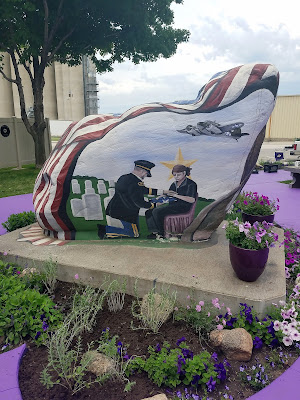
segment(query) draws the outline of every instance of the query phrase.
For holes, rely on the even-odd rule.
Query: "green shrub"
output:
[[[144,371],[148,373],[148,377],[158,386],[166,385],[168,387],[174,388],[181,384],[196,386],[201,386],[209,391],[213,391],[215,386],[226,379],[228,363],[225,359],[223,363],[219,363],[215,352],[212,356],[205,350],[199,354],[195,355],[191,352],[185,342],[185,338],[182,338],[177,341],[177,347],[172,349],[170,345],[166,341],[161,347],[158,343],[155,347],[149,346],[148,350],[150,355],[146,360],[138,357],[134,358],[127,373],[139,372]]]
[[[55,308],[55,304],[48,296],[44,295],[33,289],[26,287],[26,283],[16,274],[0,274],[0,336],[4,336],[6,343],[17,344],[28,335],[38,343],[42,343],[45,337],[46,331],[51,330],[59,324],[62,318],[61,312]],[[12,271],[14,267],[8,267],[7,271]]]
[[[17,229],[27,226],[36,222],[36,220],[35,213],[31,211],[27,212],[26,211],[21,213],[15,214],[11,214],[8,218],[2,225],[7,231],[7,232],[11,232]]]

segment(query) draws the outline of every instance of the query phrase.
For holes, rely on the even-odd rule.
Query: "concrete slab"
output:
[[[265,271],[257,281],[250,283],[239,280],[236,276],[230,264],[228,244],[224,231],[220,226],[209,241],[186,245],[179,243],[172,244],[164,243],[159,248],[130,245],[117,245],[104,241],[76,242],[62,246],[34,246],[27,242],[16,242],[22,229],[0,236],[0,252],[7,252],[6,261],[18,263],[22,267],[41,267],[43,262],[51,257],[59,262],[58,277],[61,281],[74,282],[74,276],[78,273],[81,283],[88,283],[99,287],[105,278],[127,280],[127,293],[134,296],[134,287],[137,279],[138,294],[142,296],[149,291],[156,285],[158,292],[163,288],[170,287],[171,291],[176,290],[179,302],[185,304],[187,295],[193,290],[197,299],[207,301],[217,297],[235,312],[239,311],[239,302],[246,302],[254,307],[260,316],[264,315],[268,306],[272,303],[285,299],[285,292],[284,253],[283,246],[270,249],[269,259]],[[283,230],[277,229],[279,236],[283,241]]]

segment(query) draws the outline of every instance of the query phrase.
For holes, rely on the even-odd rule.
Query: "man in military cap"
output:
[[[147,195],[155,195],[159,194],[157,189],[146,188],[143,181],[145,177],[151,177],[151,170],[155,165],[154,163],[144,160],[138,160],[134,162],[134,168],[132,172],[121,176],[116,183],[114,195],[108,204],[105,214],[118,221],[117,226],[103,225],[98,225],[98,237],[103,238],[105,234],[108,237],[120,237],[124,236],[135,237],[139,237],[139,230],[138,226],[139,212],[141,208],[150,209],[154,208],[154,205],[150,201],[145,201],[144,196]]]

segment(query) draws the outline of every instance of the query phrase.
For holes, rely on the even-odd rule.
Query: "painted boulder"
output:
[[[131,237],[155,237],[159,235],[177,235],[184,241],[207,239],[223,220],[227,209],[248,179],[255,165],[264,136],[266,124],[275,104],[280,74],[272,64],[248,64],[215,74],[200,91],[196,100],[166,104],[158,103],[146,104],[132,108],[120,116],[102,115],[93,115],[71,124],[55,147],[39,174],[34,189],[34,204],[38,222],[47,235],[61,239],[89,239]]]

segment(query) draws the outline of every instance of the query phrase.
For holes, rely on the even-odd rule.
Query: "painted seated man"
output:
[[[144,160],[138,160],[134,162],[135,166],[132,172],[121,176],[118,180],[115,186],[115,193],[114,195],[108,204],[106,211],[107,225],[98,225],[98,235],[101,239],[105,236],[111,238],[124,237],[139,237],[139,212],[141,208],[150,209],[154,208],[154,204],[144,199],[144,196],[149,195],[159,195],[158,189],[146,188],[143,181],[145,177],[151,177],[151,170],[155,165],[154,163]]]
[[[175,181],[171,185],[168,191],[164,191],[164,194],[173,198],[175,200],[167,204],[166,204],[154,209],[149,209],[146,213],[146,218],[148,229],[151,233],[147,238],[150,239],[154,239],[158,236],[164,236],[164,218],[169,215],[180,214],[188,212],[191,208],[197,197],[197,184],[189,178],[191,168],[178,164],[173,167],[172,171]]]

